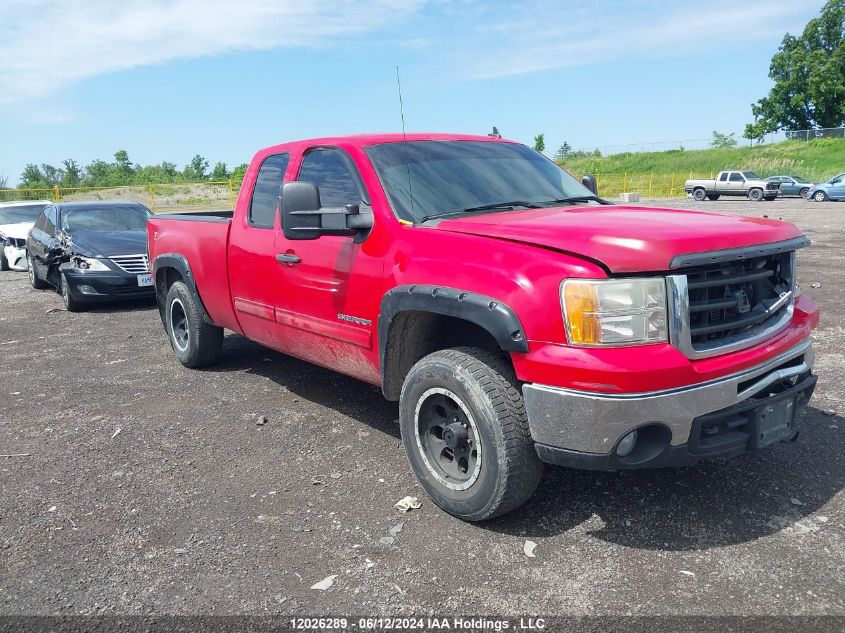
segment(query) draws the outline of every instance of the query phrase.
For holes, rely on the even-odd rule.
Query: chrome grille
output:
[[[112,262],[125,272],[135,274],[144,274],[149,273],[149,266],[148,259],[146,254],[139,254],[135,255],[131,255],[113,256],[109,258]]]
[[[772,335],[790,321],[793,313],[795,253],[791,251],[712,264],[690,268],[686,274],[668,277],[672,306],[672,342],[690,358],[701,358],[746,348]]]

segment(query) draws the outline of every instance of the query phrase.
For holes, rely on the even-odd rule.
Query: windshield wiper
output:
[[[512,201],[500,202],[465,208],[457,211],[452,211],[443,213],[424,216],[420,219],[420,223],[432,219],[458,215],[465,213],[492,210],[506,210],[515,207],[523,207],[531,209],[537,209],[544,208],[543,204],[536,203],[523,200],[516,200]]]
[[[557,199],[545,201],[545,204],[574,203],[591,201],[595,201],[605,205],[611,205],[614,204],[596,195],[588,195],[584,196],[577,196]]]

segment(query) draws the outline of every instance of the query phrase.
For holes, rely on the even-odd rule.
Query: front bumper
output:
[[[5,243],[2,247],[7,261],[11,270],[22,271],[28,271],[28,263],[25,248],[20,248]]]
[[[653,467],[690,464],[704,458],[731,456],[766,446],[796,434],[795,422],[811,396],[816,380],[811,371],[814,359],[811,339],[807,338],[784,353],[761,364],[730,376],[691,386],[653,392],[629,394],[603,394],[535,384],[524,384],[523,391],[531,432],[539,455],[544,461],[583,468],[606,469]],[[763,418],[771,408],[790,399],[793,403],[789,420],[773,429]],[[619,457],[615,451],[621,439],[637,428],[640,448],[626,457]]]
[[[83,271],[73,268],[63,268],[62,270],[67,280],[70,293],[73,298],[87,302],[101,302],[128,299],[151,298],[155,296],[155,286],[138,286],[138,274],[125,273],[121,271]]]

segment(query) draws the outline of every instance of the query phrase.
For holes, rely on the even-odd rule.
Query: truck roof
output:
[[[377,144],[420,141],[467,141],[516,143],[513,141],[492,136],[449,133],[410,133],[404,134],[400,133],[367,133],[306,139],[287,142],[264,148],[257,152],[256,156],[292,150],[302,146],[325,145],[331,145],[351,147],[365,147]]]

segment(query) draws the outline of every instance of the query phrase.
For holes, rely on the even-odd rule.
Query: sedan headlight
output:
[[[665,280],[661,278],[586,280],[574,279],[564,281],[561,287],[561,298],[568,339],[571,344],[586,346],[606,346],[653,343],[667,341],[666,294]]]
[[[74,267],[82,270],[101,271],[107,271],[111,269],[101,261],[95,258],[91,258],[77,255],[71,258],[71,262]]]

